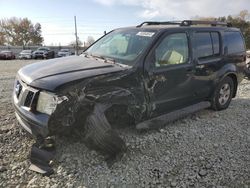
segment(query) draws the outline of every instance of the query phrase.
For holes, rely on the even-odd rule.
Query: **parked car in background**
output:
[[[0,59],[4,59],[5,60],[10,59],[8,60],[15,59],[15,55],[12,51],[4,50],[6,51],[1,51],[0,54]]]
[[[55,52],[51,50],[49,49],[51,48],[45,47],[41,47],[39,48],[35,51],[32,53],[32,58],[37,59],[41,58],[43,59],[47,59],[54,58],[55,56]]]
[[[21,51],[18,57],[20,59],[32,59],[32,52],[34,51],[30,50],[25,50]]]
[[[62,49],[58,52],[57,57],[63,57],[72,55],[72,51],[71,53],[70,49]]]
[[[247,56],[246,61],[246,62],[248,66],[250,63],[250,50],[247,50],[246,53]]]
[[[247,58],[250,58],[250,50],[248,50],[246,51],[247,55]]]
[[[247,50],[246,53],[247,59],[246,57],[246,62],[245,77],[246,79],[250,80],[250,50]]]

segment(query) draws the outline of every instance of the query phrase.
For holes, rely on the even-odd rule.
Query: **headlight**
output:
[[[37,107],[37,111],[48,114],[49,115],[51,115],[55,110],[58,103],[58,97],[52,93],[46,92],[40,92],[38,99]]]

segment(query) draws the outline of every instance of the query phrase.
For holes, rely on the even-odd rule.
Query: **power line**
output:
[[[75,33],[44,33],[42,34],[49,35],[75,35]],[[91,32],[87,33],[83,32],[85,33],[79,33],[77,34],[84,35],[101,35],[104,33],[93,33]]]

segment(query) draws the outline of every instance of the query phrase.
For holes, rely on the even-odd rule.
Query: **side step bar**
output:
[[[142,130],[145,129],[158,129],[163,127],[168,123],[172,122],[176,120],[184,117],[190,114],[194,113],[203,109],[208,108],[211,106],[211,103],[207,101],[204,101],[181,109],[165,114],[162,115],[149,120],[147,120],[136,125],[136,129]]]

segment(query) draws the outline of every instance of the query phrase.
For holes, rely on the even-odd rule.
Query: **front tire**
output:
[[[84,138],[86,146],[90,149],[93,149],[99,152],[105,156],[108,160],[110,159],[114,159],[120,154],[126,150],[126,145],[122,138],[120,137],[116,131],[112,129],[104,113],[103,112],[102,106],[98,105],[97,104],[93,112],[87,118],[85,123]]]
[[[212,109],[216,110],[217,111],[227,109],[232,99],[234,88],[235,90],[234,80],[233,82],[232,78],[227,76],[219,83],[214,92],[212,99]]]

